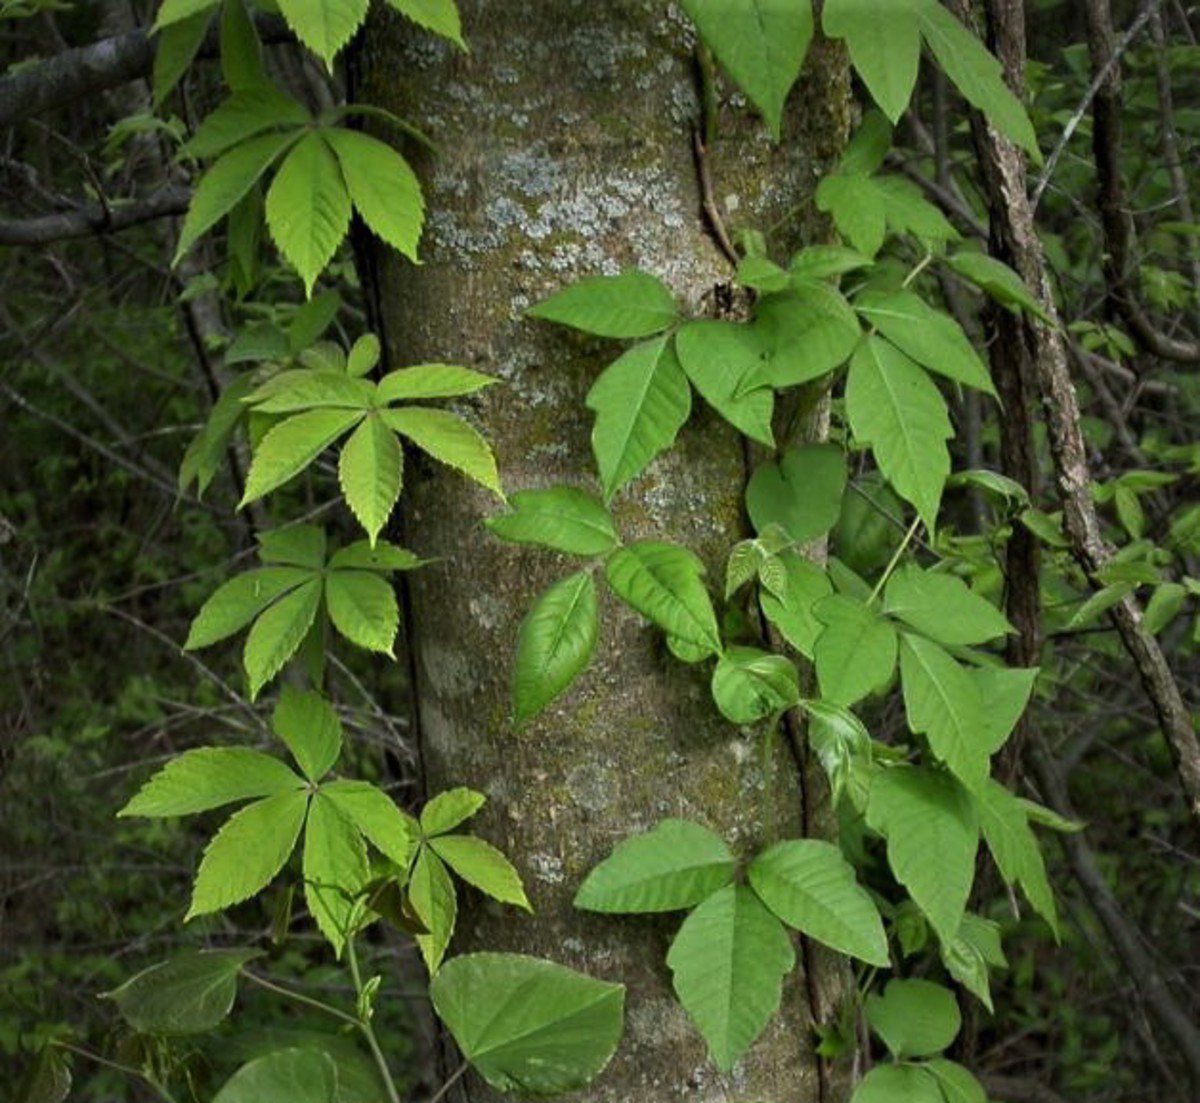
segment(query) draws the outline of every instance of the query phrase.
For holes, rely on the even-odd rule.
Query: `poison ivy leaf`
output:
[[[1030,826],[1027,808],[1021,801],[995,780],[990,779],[974,797],[984,838],[1002,876],[1008,884],[1020,884],[1031,905],[1046,920],[1057,939],[1059,931],[1056,902],[1047,877],[1041,850]]]
[[[151,80],[153,103],[155,107],[161,105],[189,69],[196,57],[212,22],[214,5],[206,5],[200,11],[163,27],[158,31]]]
[[[351,39],[366,17],[369,0],[322,0],[315,4],[307,0],[276,0],[280,11],[289,27],[303,43],[324,60],[327,68],[332,69],[334,58]]]
[[[601,502],[587,492],[568,486],[556,486],[544,489],[519,491],[509,498],[510,512],[489,518],[486,522],[488,528],[499,537],[510,542],[538,545],[569,554],[588,556],[602,555],[616,547],[619,542],[610,513]]]
[[[1026,708],[1034,683],[1040,671],[1037,667],[1026,669],[988,666],[971,670],[970,675],[975,682],[982,706],[983,720],[980,741],[992,755],[999,750],[1008,738]]]
[[[457,912],[457,899],[453,883],[443,862],[426,846],[422,845],[408,884],[409,901],[416,916],[429,933],[415,935],[417,943],[431,976],[435,976],[438,972],[455,927]]]
[[[756,530],[761,533],[770,525],[778,525],[794,543],[804,544],[826,534],[839,519],[847,475],[845,456],[839,445],[811,444],[790,449],[776,462],[763,463],[756,468],[747,485],[746,496],[747,511]]]
[[[735,866],[734,858],[721,838],[699,824],[679,819],[664,819],[648,832],[629,837],[618,845],[610,856],[594,868],[580,887],[574,899],[574,907],[589,911],[615,913],[644,913],[674,911],[692,907],[731,882]]]
[[[976,36],[968,30],[937,0],[913,0],[922,36],[945,73],[968,102],[982,111],[996,128],[1030,154],[1037,164],[1042,161],[1034,130],[1024,107],[1005,83],[1000,64],[986,49]]]
[[[937,1058],[926,1063],[925,1067],[937,1081],[946,1103],[988,1103],[987,1093],[972,1073],[961,1065],[944,1058]]]
[[[958,323],[946,313],[930,306],[914,292],[904,289],[893,291],[866,290],[855,301],[855,307],[883,336],[908,356],[930,370],[994,396],[995,391],[986,367]]]
[[[259,616],[247,635],[243,651],[243,663],[247,676],[250,699],[254,700],[263,686],[273,678],[296,652],[316,617],[322,593],[321,583],[313,578],[288,593]]]
[[[397,438],[376,413],[371,412],[362,420],[343,446],[339,460],[339,481],[346,503],[367,533],[369,541],[373,544],[389,518],[401,491],[403,463],[403,453]]]
[[[417,24],[451,41],[463,49],[468,49],[462,37],[458,10],[454,0],[387,0],[390,6]]]
[[[242,1066],[222,1087],[213,1099],[213,1103],[338,1103],[338,1086],[336,1066],[328,1054],[313,1048],[288,1048],[258,1058]]]
[[[757,856],[748,867],[748,878],[751,886],[766,905],[782,921],[837,951],[885,968],[889,965],[887,941],[878,910],[870,896],[857,882],[853,868],[835,845],[821,840],[805,839],[780,842]]]
[[[793,257],[789,265],[789,272],[798,279],[809,280],[821,279],[839,276],[848,272],[868,267],[873,263],[870,258],[852,249],[839,245],[822,245],[818,244],[805,247]]]
[[[588,571],[579,571],[554,584],[540,596],[523,621],[519,630],[513,680],[514,722],[519,725],[538,713],[563,692],[587,666],[595,647],[598,629],[597,598],[594,579]]]
[[[335,628],[347,639],[362,648],[391,656],[399,624],[399,609],[392,586],[376,574],[358,570],[338,570],[327,573],[325,589],[328,614]]]
[[[118,813],[118,817],[167,817],[191,814],[212,809],[236,801],[267,796],[303,788],[303,780],[279,760],[252,749],[241,747],[202,747],[186,751],[172,759],[148,780]]]
[[[925,199],[918,185],[902,177],[884,174],[873,178],[874,185],[883,198],[888,229],[896,236],[910,235],[920,241],[929,252],[940,252],[947,242],[958,240],[960,235],[937,207]]]
[[[185,919],[220,910],[249,898],[261,891],[282,869],[295,846],[308,807],[308,794],[303,789],[269,796],[245,807],[229,818],[208,844],[197,873],[190,906]]]
[[[338,809],[373,846],[403,870],[407,870],[417,844],[418,829],[415,821],[400,810],[388,795],[368,782],[342,779],[323,785],[320,790],[321,794]]]
[[[281,164],[266,195],[265,216],[272,238],[282,255],[297,271],[305,285],[306,295],[311,296],[316,279],[330,260],[349,228],[351,205],[333,154],[318,133],[310,132],[295,144]]]
[[[267,432],[254,451],[240,507],[247,505],[287,482],[305,468],[322,452],[362,418],[362,410],[319,408],[296,414],[279,423]]]
[[[236,994],[238,973],[245,964],[261,954],[259,950],[241,948],[183,953],[140,972],[106,995],[114,1001],[125,1020],[139,1033],[170,1036],[203,1033],[213,1029],[230,1013]]]
[[[774,446],[771,423],[774,400],[773,392],[765,386],[742,394],[741,389],[747,378],[758,371],[769,352],[763,334],[750,324],[706,320],[687,323],[677,332],[675,345],[680,363],[687,376],[706,401],[726,420],[742,433],[763,444]]]
[[[831,37],[844,39],[853,64],[875,101],[893,123],[898,122],[910,100],[917,78],[921,47],[919,27],[911,0],[881,4],[874,0],[826,0],[822,17],[823,30]]]
[[[795,965],[795,954],[787,931],[748,887],[729,884],[705,900],[685,919],[668,952],[667,963],[672,970],[675,993],[706,1041],[716,1066],[728,1073],[756,1039],[780,1005],[783,978]]]
[[[691,550],[675,545],[652,541],[642,541],[616,549],[606,561],[606,578],[619,598],[672,636],[713,652],[721,651],[721,641],[714,610],[702,580],[704,566]]]
[[[825,176],[818,185],[815,197],[818,209],[830,214],[838,231],[858,252],[873,258],[883,244],[887,223],[884,196],[871,177],[861,173],[838,173]]]
[[[653,459],[672,445],[691,411],[691,390],[668,337],[659,337],[629,349],[599,376],[586,397],[587,406],[597,414],[592,434],[592,444],[605,497],[609,500],[624,485],[641,474]]]
[[[791,290],[784,294],[767,295],[758,305],[753,326],[762,339],[767,355],[760,367],[740,383],[741,394],[762,386],[781,388],[793,386],[821,377],[839,366],[851,355],[861,335],[861,328],[854,312],[840,291],[823,282],[793,278]]]
[[[760,592],[759,599],[764,615],[780,632],[788,643],[807,658],[812,659],[814,645],[824,626],[816,617],[814,610],[817,603],[832,593],[832,585],[825,571],[817,564],[792,551],[783,551],[777,558],[784,568],[786,581],[784,587],[778,592],[767,590]]]
[[[819,700],[803,700],[800,707],[810,716],[809,741],[829,779],[834,804],[846,793],[856,811],[862,812],[866,808],[873,765],[873,744],[863,724],[853,712],[842,706]]]
[[[821,600],[814,607],[815,616],[826,626],[814,643],[814,659],[821,696],[833,703],[848,706],[886,685],[895,667],[897,651],[896,634],[890,623],[865,604],[845,595],[835,594]]]
[[[1015,312],[1024,311],[1038,318],[1047,324],[1052,324],[1052,319],[1018,274],[1004,263],[984,253],[962,251],[948,258],[948,264],[956,273],[981,289],[997,302]]]
[[[896,978],[889,981],[882,995],[870,994],[865,1002],[868,1023],[896,1058],[922,1057],[940,1053],[953,1042],[961,1027],[961,1015],[953,993],[941,986],[925,980]]]
[[[812,7],[806,3],[779,3],[774,0],[751,0],[731,5],[727,0],[683,0],[683,7],[696,25],[702,38],[725,70],[762,114],[776,139],[780,138],[783,107],[788,94],[799,74],[813,34]]]
[[[433,1007],[474,1069],[495,1089],[539,1097],[582,1088],[604,1069],[614,1052],[623,1030],[624,987],[597,980],[551,962],[514,954],[476,953],[449,960],[430,985]]]
[[[723,716],[733,724],[747,725],[792,707],[799,701],[799,676],[794,664],[783,656],[744,646],[731,646],[723,652],[714,670],[711,689],[714,700]]]
[[[429,800],[422,810],[420,817],[420,827],[425,836],[435,836],[448,832],[476,814],[486,801],[485,795],[465,787],[460,787],[439,793]]]
[[[980,644],[1013,630],[1001,612],[957,577],[950,574],[926,571],[914,565],[907,565],[895,571],[889,579],[884,592],[884,612],[898,618],[930,638],[949,646]]]
[[[377,385],[378,403],[387,404],[402,400],[455,397],[471,394],[499,382],[497,378],[461,366],[439,363],[428,363],[398,369],[387,374]]]
[[[439,409],[419,406],[384,409],[379,416],[390,428],[411,440],[416,446],[440,462],[454,468],[481,485],[503,497],[493,454],[485,439],[467,422],[455,415]]]
[[[976,810],[966,790],[950,774],[909,766],[897,766],[879,772],[872,782],[867,813],[868,824],[886,837],[888,861],[892,871],[930,921],[941,940],[951,940],[958,932],[973,879],[979,829]]]
[[[236,205],[270,166],[296,140],[296,132],[284,132],[261,135],[237,146],[221,156],[202,177],[195,190],[181,229],[173,264],[177,263],[201,236]]]
[[[335,955],[340,957],[348,935],[355,899],[370,879],[366,850],[359,832],[349,818],[343,815],[338,805],[319,790],[310,803],[305,832],[303,864],[305,899],[310,913],[322,933],[334,948]]]
[[[847,415],[856,441],[870,445],[881,472],[898,494],[913,504],[928,528],[935,527],[942,491],[951,466],[946,441],[953,433],[942,395],[926,373],[907,356],[877,336],[871,335],[860,345],[851,362],[846,390]]]
[[[900,648],[900,669],[906,713],[911,730],[926,736],[935,755],[972,791],[977,791],[987,778],[989,769],[987,745],[981,737],[984,724],[982,704],[976,685],[967,671],[937,644],[921,636],[903,633]]]
[[[288,747],[307,778],[314,783],[320,780],[335,763],[340,754],[342,745],[342,725],[332,705],[320,694],[311,690],[303,691],[289,685],[283,688],[272,717],[272,728]]]
[[[737,279],[740,284],[766,294],[786,290],[790,285],[789,273],[769,258],[759,254],[749,254],[740,260],[737,267]]]
[[[627,270],[617,275],[589,277],[570,285],[527,310],[528,316],[553,322],[599,336],[617,338],[635,338],[651,336],[668,328],[677,319],[677,308],[671,291],[655,276],[639,270]]]
[[[884,1064],[871,1069],[857,1086],[849,1103],[927,1103],[945,1103],[938,1080],[925,1068],[913,1065]]]
[[[484,893],[503,903],[512,904],[532,913],[519,875],[503,853],[483,840],[467,835],[438,835],[428,843],[435,853],[460,877]]]
[[[952,977],[975,995],[990,1011],[994,1011],[989,985],[989,967],[1003,968],[1007,963],[1002,948],[999,924],[977,915],[966,914],[954,942],[940,944],[940,955],[943,965]]]
[[[411,260],[417,260],[417,249],[424,218],[424,201],[418,179],[404,158],[385,143],[362,132],[334,127],[322,129],[322,134],[338,158],[347,189],[354,206],[368,227],[376,236]]]

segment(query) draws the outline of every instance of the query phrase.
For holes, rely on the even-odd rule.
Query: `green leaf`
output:
[[[212,13],[221,0],[163,0],[158,10],[153,26],[154,32],[160,32],[166,27],[201,13]]]
[[[330,261],[349,228],[351,209],[350,199],[342,183],[334,156],[319,134],[311,132],[295,144],[281,164],[266,195],[265,213],[268,229],[279,251],[302,278],[307,296],[311,296],[316,279]]]
[[[472,835],[437,835],[429,844],[435,853],[460,877],[484,893],[503,903],[508,903],[532,912],[519,875],[504,854],[486,842]]]
[[[757,1038],[780,1005],[783,978],[795,965],[795,954],[787,931],[750,889],[739,885],[726,885],[698,906],[685,920],[666,955],[677,997],[707,1042],[715,1065],[724,1072],[729,1072]]]
[[[844,39],[853,64],[875,101],[893,123],[898,122],[911,98],[918,72],[921,46],[919,29],[912,0],[903,0],[880,3],[876,0],[826,0],[822,17],[823,30],[827,36]]]
[[[673,324],[677,317],[677,308],[671,292],[656,276],[633,268],[614,276],[596,276],[582,279],[526,310],[527,316],[553,322],[599,336],[617,338],[635,338],[652,336]]]
[[[342,779],[321,786],[321,794],[339,810],[373,846],[403,870],[407,869],[417,845],[417,825],[411,818],[401,811],[386,793],[367,782]]]
[[[888,861],[893,873],[930,921],[940,938],[948,942],[956,935],[963,916],[973,880],[979,830],[976,810],[966,790],[948,773],[909,766],[897,766],[879,772],[872,782],[867,813],[868,824],[886,837]]]
[[[366,411],[373,405],[374,387],[367,381],[354,378],[339,370],[305,368],[279,372],[251,393],[245,401],[260,413],[289,414],[321,407]]]
[[[1029,814],[1025,805],[997,781],[990,779],[974,797],[984,838],[1005,883],[1020,885],[1031,905],[1046,921],[1057,938],[1059,934],[1057,907],[1046,873],[1043,857],[1036,838],[1029,825]]]
[[[951,943],[942,943],[939,950],[942,963],[951,976],[976,996],[989,1011],[994,1011],[990,990],[989,965],[1001,968],[1007,964],[1002,948],[999,924],[977,915],[966,914],[957,935]]]
[[[157,35],[151,82],[153,106],[158,107],[178,84],[194,61],[212,22],[213,10],[210,4],[205,9],[162,28]]]
[[[887,175],[874,178],[875,187],[883,198],[888,229],[895,236],[910,235],[918,240],[928,252],[941,252],[947,242],[958,240],[960,235],[937,207],[927,200],[918,185],[903,177]]]
[[[986,741],[981,738],[984,722],[982,703],[975,683],[967,671],[937,644],[920,636],[904,633],[901,640],[900,665],[903,694],[909,727],[912,731],[926,736],[935,755],[972,791],[977,791],[987,778],[990,764]]]
[[[272,717],[272,728],[288,747],[299,766],[310,781],[317,782],[334,766],[341,752],[343,735],[341,723],[332,705],[320,694],[311,690],[303,691],[291,685],[285,685],[282,690]]]
[[[16,1085],[14,1103],[65,1103],[71,1093],[72,1077],[64,1052],[51,1042],[46,1042],[41,1048]]]
[[[969,672],[976,685],[982,707],[983,721],[979,741],[991,755],[999,750],[1008,738],[1026,707],[1040,668],[1013,668],[988,666],[973,669]]]
[[[297,100],[269,85],[233,93],[206,117],[193,135],[181,148],[180,154],[202,160],[217,156],[234,146],[265,131],[281,126],[296,127],[305,125],[311,119],[308,112]]]
[[[714,670],[711,685],[713,698],[721,714],[733,724],[747,725],[769,716],[778,714],[799,702],[799,676],[795,666],[789,659],[753,647],[731,646],[723,652]]]
[[[476,814],[486,801],[485,795],[465,787],[459,787],[437,794],[428,801],[422,810],[420,817],[420,827],[425,836],[435,836],[448,832]]]
[[[522,622],[519,632],[513,678],[514,723],[519,725],[543,710],[548,704],[565,691],[586,667],[594,651],[598,630],[597,595],[592,574],[581,570],[554,584],[540,596]]]
[[[239,508],[247,505],[287,482],[305,468],[323,451],[363,417],[362,411],[353,409],[319,408],[293,415],[271,428],[255,449],[246,481],[244,493]]]
[[[839,519],[847,476],[845,455],[839,446],[830,444],[810,444],[790,449],[776,462],[763,463],[756,468],[747,485],[746,507],[755,529],[760,534],[772,524],[780,526],[793,543],[804,544],[828,533]]]
[[[367,533],[369,541],[373,544],[389,518],[400,494],[402,481],[403,455],[399,441],[377,413],[371,412],[363,419],[345,443],[340,454],[338,472],[340,485],[347,504]]]
[[[255,23],[244,0],[225,0],[221,7],[220,34],[220,61],[222,77],[232,92],[239,92],[270,85],[263,62],[262,47]]]
[[[592,433],[592,446],[605,496],[608,500],[623,486],[642,473],[653,459],[671,446],[691,411],[691,390],[668,337],[660,337],[629,349],[598,377],[587,396],[586,405],[597,414]]]
[[[209,842],[197,873],[190,906],[185,919],[220,910],[252,897],[268,885],[283,867],[292,852],[304,821],[309,796],[303,789],[274,795],[249,805],[231,816]]]
[[[498,378],[460,366],[440,363],[428,363],[398,369],[389,373],[380,380],[377,389],[377,401],[381,404],[388,404],[403,400],[456,397],[475,393],[499,382]]]
[[[229,1014],[236,996],[238,975],[243,965],[262,954],[259,950],[240,948],[183,953],[140,972],[106,995],[114,1001],[125,1020],[139,1033],[167,1036],[187,1035],[211,1031]]]
[[[327,609],[334,627],[347,639],[362,648],[391,656],[399,624],[399,610],[393,586],[376,574],[357,570],[337,570],[328,572],[325,589]]]
[[[584,910],[609,913],[646,913],[676,911],[694,906],[731,882],[735,867],[734,858],[721,838],[699,824],[681,819],[664,819],[648,832],[629,837],[620,843],[609,857],[595,867],[581,885],[574,899],[575,907]]]
[[[712,652],[721,651],[721,640],[711,600],[702,580],[704,569],[700,560],[688,549],[675,545],[653,541],[642,541],[616,549],[605,564],[607,581],[620,599],[672,636]]]
[[[812,659],[814,645],[824,626],[816,617],[814,610],[817,603],[832,593],[832,585],[826,572],[817,564],[792,551],[784,551],[777,557],[785,571],[786,584],[779,593],[767,590],[760,591],[759,599],[764,615],[780,632],[789,644],[807,658]]]
[[[889,579],[884,592],[884,612],[898,618],[925,635],[947,646],[963,646],[983,643],[1012,631],[1012,627],[998,609],[954,575],[925,571],[914,564],[897,569]]]
[[[944,1058],[938,1058],[927,1062],[925,1067],[937,1081],[946,1103],[988,1103],[987,1093],[972,1073],[961,1065]]]
[[[213,1103],[336,1103],[339,1097],[336,1065],[328,1054],[313,1048],[288,1048],[258,1058],[242,1066],[222,1087],[213,1099]]]
[[[866,290],[855,301],[855,307],[886,338],[908,356],[929,370],[994,396],[995,391],[987,369],[965,333],[955,320],[943,311],[933,308],[911,290],[888,291]]]
[[[272,602],[311,578],[311,571],[293,566],[276,566],[247,571],[223,583],[206,601],[192,623],[184,649],[193,650],[206,647],[237,632],[248,624]]]
[[[437,974],[454,930],[457,914],[457,901],[455,889],[445,865],[427,846],[422,846],[408,884],[409,901],[416,916],[429,933],[415,935],[416,941],[431,976]]]
[[[321,599],[322,587],[320,580],[312,579],[290,592],[264,612],[255,622],[247,636],[243,651],[243,664],[247,676],[250,699],[255,699],[260,689],[277,674],[297,650],[315,619]]]
[[[418,406],[384,409],[379,416],[393,430],[410,439],[414,444],[437,460],[460,471],[476,482],[503,497],[493,454],[485,439],[467,422],[455,415],[439,409]]]
[[[776,0],[744,0],[736,4],[725,0],[683,0],[683,8],[696,25],[701,36],[728,74],[760,111],[776,139],[780,139],[783,108],[789,92],[798,77],[813,34],[813,17],[811,5],[804,3],[780,3]]]
[[[202,747],[186,751],[172,759],[148,780],[118,813],[118,817],[171,817],[201,812],[246,799],[268,796],[304,787],[303,781],[281,761],[250,748],[238,747]]]
[[[1038,318],[1047,324],[1052,324],[1052,318],[1044,309],[1018,273],[1002,262],[984,253],[963,251],[947,258],[947,263],[957,274],[977,286],[997,302],[1016,313],[1022,310]]]
[[[853,869],[836,845],[820,840],[806,839],[780,842],[757,856],[747,870],[750,885],[771,911],[785,923],[839,952],[884,968],[889,966],[887,941],[877,907],[867,892],[858,883]]]
[[[238,203],[270,166],[295,140],[296,132],[265,134],[241,144],[221,156],[202,177],[195,190],[180,233],[173,264],[177,263],[199,238]]]
[[[259,557],[264,563],[277,563],[308,568],[311,572],[319,570],[325,565],[326,537],[324,529],[316,525],[295,524],[281,527],[260,533],[258,537],[260,546]]]
[[[385,143],[364,133],[341,128],[326,128],[321,132],[339,160],[346,186],[354,206],[370,230],[379,238],[413,261],[417,261],[417,249],[424,218],[424,201],[418,179],[404,158]]]
[[[936,0],[915,0],[914,4],[922,36],[945,73],[968,102],[982,111],[998,130],[1029,153],[1035,162],[1040,164],[1042,159],[1033,127],[1023,106],[1005,83],[1000,64],[986,49],[981,42]]]
[[[324,60],[331,71],[334,58],[353,36],[366,17],[369,0],[319,0],[318,4],[307,0],[276,0],[280,11],[289,27],[303,43]]]
[[[515,543],[533,544],[569,554],[584,556],[602,555],[616,547],[619,542],[610,513],[594,496],[582,490],[567,486],[555,486],[550,488],[520,491],[509,498],[510,512],[487,519],[486,525],[498,538]]]
[[[765,296],[758,305],[753,327],[760,336],[766,349],[766,358],[758,369],[742,381],[740,389],[745,392],[759,386],[786,388],[817,379],[841,365],[852,353],[861,336],[861,328],[855,313],[840,291],[823,282],[794,278],[789,293]]]
[[[436,1012],[453,1036],[464,1057],[494,1089],[536,1096],[550,1095],[582,1088],[601,1072],[613,1055],[623,1030],[624,986],[603,982],[551,962],[514,954],[476,953],[449,960],[430,985],[430,995]]]
[[[961,1015],[953,993],[941,986],[922,979],[891,979],[881,995],[872,993],[866,999],[866,1015],[871,1027],[897,1059],[927,1056],[940,1053],[953,1042],[961,1027]]]
[[[858,1085],[850,1099],[850,1103],[946,1103],[937,1079],[923,1067],[910,1065],[884,1064],[871,1069]]]
[[[841,594],[833,594],[817,603],[813,612],[826,627],[817,638],[813,650],[817,677],[822,697],[836,704],[849,706],[887,684],[895,667],[897,651],[897,636],[891,624],[862,602]]]
[[[344,947],[354,906],[354,898],[365,886],[369,878],[367,854],[359,832],[349,818],[343,815],[338,805],[319,790],[310,803],[304,841],[303,868],[305,898],[310,914],[339,957]]]
[[[419,25],[449,40],[465,50],[467,48],[461,34],[459,14],[454,0],[386,0],[391,7]]]
[[[839,233],[859,252],[873,258],[883,244],[887,226],[885,197],[872,178],[862,173],[834,173],[824,177],[818,185],[815,197],[818,209],[830,214]]]
[[[859,269],[870,267],[873,263],[870,258],[843,245],[808,245],[790,259],[789,270],[798,279],[812,280],[834,277]]]
[[[761,443],[774,446],[771,423],[774,401],[773,391],[765,387],[741,393],[743,382],[759,369],[765,356],[769,354],[763,333],[744,323],[707,320],[687,323],[677,332],[675,346],[683,371],[707,402],[727,421],[744,434]]]
[[[359,378],[366,376],[380,363],[382,348],[379,338],[373,333],[368,332],[362,335],[356,340],[347,357],[346,373],[352,377]],[[469,371],[469,369],[459,369],[463,371]]]
[[[946,442],[953,434],[944,399],[926,373],[907,356],[877,336],[871,335],[860,345],[851,362],[846,389],[846,408],[851,429],[857,442],[870,445],[881,473],[900,496],[912,503],[928,528],[935,527],[942,491],[951,466]]]
[[[426,562],[410,551],[389,543],[385,540],[378,540],[373,547],[364,539],[337,550],[330,559],[328,565],[330,570],[361,569],[387,574],[396,571],[406,571],[418,568]]]

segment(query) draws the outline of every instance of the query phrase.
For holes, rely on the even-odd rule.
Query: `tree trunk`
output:
[[[452,55],[394,18],[380,18],[359,61],[357,98],[395,111],[429,131],[439,152],[420,163],[430,211],[419,268],[377,252],[368,273],[391,367],[436,360],[469,364],[501,378],[470,411],[495,447],[507,491],[562,482],[594,487],[585,393],[619,347],[522,318],[523,308],[584,275],[642,265],[667,281],[690,313],[713,314],[726,302],[730,269],[705,221],[691,134],[699,112],[689,30],[662,0],[469,0],[461,5],[471,53]],[[574,569],[552,553],[503,545],[479,525],[498,505],[471,483],[413,460],[408,469],[404,526],[408,545],[437,562],[411,576],[407,607],[416,727],[429,791],[470,784],[490,797],[476,829],[513,856],[537,913],[529,917],[466,899],[451,953],[483,948],[533,953],[627,985],[627,1035],[611,1067],[579,1100],[648,1103],[740,1097],[799,1103],[822,1098],[803,970],[787,979],[784,1009],[732,1077],[718,1076],[673,996],[664,956],[680,918],[602,917],[574,911],[571,898],[584,875],[624,837],[669,816],[691,817],[722,833],[743,856],[770,838],[801,834],[805,778],[785,740],[778,739],[767,771],[758,744],[721,720],[710,700],[706,671],[673,660],[658,633],[610,598],[603,598],[601,638],[591,668],[567,695],[519,732],[509,723],[509,674],[519,621],[543,587]],[[850,113],[847,69],[840,51],[818,44],[807,63],[781,147],[772,146],[760,121],[725,106],[709,161],[716,205],[733,228],[786,222],[789,244],[817,234],[809,200],[815,180],[844,144]],[[622,535],[677,540],[695,549],[714,572],[743,531],[742,497],[747,463],[741,439],[696,398],[696,411],[675,447],[614,503]],[[466,1079],[460,1101],[495,1098],[479,1081]]]

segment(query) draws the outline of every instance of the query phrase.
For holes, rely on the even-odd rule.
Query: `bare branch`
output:
[[[114,232],[161,218],[179,215],[186,211],[191,195],[189,188],[178,185],[167,185],[145,197],[122,202],[114,201],[93,204],[71,211],[21,220],[0,220],[0,245],[21,246],[44,245],[60,241]]]

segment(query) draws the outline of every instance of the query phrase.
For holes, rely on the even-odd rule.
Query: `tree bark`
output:
[[[584,275],[639,265],[662,277],[693,314],[713,314],[726,299],[730,270],[704,218],[692,140],[698,109],[689,30],[657,0],[531,0],[523,5],[470,0],[461,6],[471,53],[454,55],[385,16],[366,34],[355,96],[393,110],[431,131],[441,152],[420,164],[430,210],[419,268],[377,252],[369,274],[391,367],[437,359],[471,364],[502,378],[470,411],[497,451],[507,491],[565,482],[594,488],[585,393],[619,348],[523,318],[523,308]],[[509,721],[508,680],[519,621],[542,588],[575,568],[551,553],[504,545],[484,534],[479,522],[497,508],[493,499],[448,472],[412,463],[406,488],[405,537],[414,549],[439,561],[411,577],[407,603],[415,720],[430,793],[458,783],[478,787],[490,797],[477,829],[514,857],[537,912],[528,918],[466,899],[452,952],[489,948],[538,954],[627,985],[627,1034],[613,1064],[580,1101],[724,1100],[729,1093],[790,1103],[822,1098],[802,969],[786,980],[784,1008],[734,1075],[722,1078],[706,1059],[704,1045],[675,1002],[663,957],[680,918],[601,917],[575,911],[570,901],[583,876],[623,838],[671,815],[693,818],[723,834],[744,857],[768,839],[801,834],[803,774],[785,739],[776,739],[768,770],[757,742],[722,722],[708,697],[707,672],[673,660],[658,633],[606,596],[596,657],[581,682],[537,720],[517,732]],[[840,50],[817,44],[791,102],[785,141],[773,147],[759,121],[726,105],[708,160],[717,210],[735,228],[790,220],[792,239],[816,236],[809,198],[818,175],[844,145],[850,114],[847,68]],[[695,398],[696,410],[675,447],[614,503],[622,535],[680,540],[700,553],[713,573],[743,531],[742,494],[746,473],[742,441]],[[475,1103],[495,1096],[469,1077],[455,1098]]]

